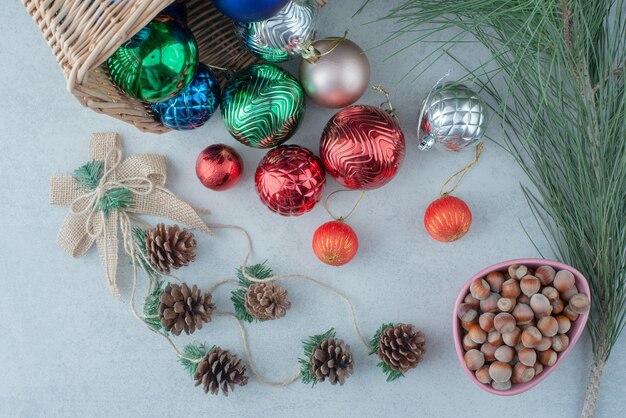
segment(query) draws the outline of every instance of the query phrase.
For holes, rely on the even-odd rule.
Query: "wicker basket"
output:
[[[84,106],[132,124],[142,131],[160,133],[169,131],[152,114],[144,104],[124,94],[110,80],[105,62],[116,49],[149,22],[163,9],[175,0],[128,0],[124,1],[98,0],[22,0],[25,7],[41,31],[63,71],[67,82],[68,89]],[[255,58],[243,49],[233,30],[233,22],[217,11],[209,0],[187,0],[188,25],[196,37],[200,61],[206,64],[237,70],[254,62]],[[321,7],[326,0],[317,0]]]

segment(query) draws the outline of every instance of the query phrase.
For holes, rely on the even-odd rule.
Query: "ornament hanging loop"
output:
[[[300,46],[301,50],[301,54],[302,58],[312,64],[318,62],[321,57],[328,55],[334,51],[343,41],[347,39],[348,32],[347,29],[341,37],[332,37],[319,39],[309,43],[303,44]],[[322,53],[313,46],[313,43],[317,41],[335,41],[335,44],[327,51]]]
[[[484,142],[482,141],[477,144],[475,152],[475,158],[472,162],[462,169],[453,174],[442,186],[440,190],[440,196],[443,197],[448,195],[455,191],[459,185],[463,178],[472,167],[478,162],[484,148]],[[452,188],[448,191],[444,191],[447,185],[451,182],[458,177],[457,181]]]
[[[384,110],[394,118],[398,119],[395,108],[393,106],[391,101],[390,94],[382,85],[376,85],[378,86],[372,85],[372,89],[384,95],[386,100],[380,104],[379,107]]]
[[[365,191],[362,191],[354,206],[346,216],[342,216],[338,217],[336,216],[330,211],[328,203],[332,196],[339,193],[344,192],[352,192],[355,190],[344,189],[340,189],[330,193],[324,201],[324,206],[326,210],[330,217],[337,221],[341,222],[347,220],[351,216],[352,216],[355,211],[363,198],[365,194]]]

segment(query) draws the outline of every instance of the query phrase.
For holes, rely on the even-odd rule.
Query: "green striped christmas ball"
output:
[[[303,89],[295,77],[286,71],[272,64],[254,64],[236,74],[223,91],[221,102],[221,111],[225,125],[231,135],[240,142],[246,145],[257,148],[270,148],[281,144],[289,139],[295,133],[301,122],[305,108],[305,98]]]

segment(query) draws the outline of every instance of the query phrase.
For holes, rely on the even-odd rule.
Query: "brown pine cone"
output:
[[[229,387],[232,392],[236,385],[243,386],[248,383],[248,376],[245,375],[246,367],[236,355],[232,355],[229,351],[216,347],[204,357],[198,365],[194,377],[196,386],[203,385],[205,393],[211,392],[212,394],[217,395],[221,389],[225,396],[228,396]]]
[[[171,268],[176,269],[186,265],[195,260],[195,256],[196,242],[193,233],[176,225],[172,226],[167,226],[160,222],[155,228],[151,228],[147,230],[145,241],[146,255],[154,267],[164,273],[169,274]]]
[[[280,318],[286,315],[286,311],[290,308],[291,304],[287,301],[288,291],[282,288],[273,282],[256,282],[249,286],[245,296],[245,308],[252,317],[261,321],[271,320]]]
[[[322,340],[312,351],[311,360],[311,371],[316,377],[318,382],[323,382],[327,377],[332,385],[338,384],[343,385],[348,377],[353,373],[353,360],[349,345],[342,340],[331,337],[331,338]]]
[[[378,342],[378,357],[392,369],[403,373],[416,366],[422,359],[425,349],[425,338],[423,333],[415,329],[414,325],[399,323],[394,325],[387,327],[380,336]]]
[[[181,284],[183,285],[174,284],[166,286],[160,297],[160,302],[158,307],[160,320],[164,328],[176,335],[180,335],[183,330],[187,334],[191,334],[197,329],[201,329],[203,323],[210,322],[213,310],[217,307],[212,302],[212,295],[208,292],[202,294],[199,288],[195,285],[190,289],[186,283]]]

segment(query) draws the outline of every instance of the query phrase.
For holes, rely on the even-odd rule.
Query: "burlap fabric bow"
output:
[[[59,232],[57,240],[60,246],[73,257],[82,257],[95,241],[103,264],[109,288],[115,297],[119,297],[116,276],[118,261],[118,226],[122,233],[122,240],[126,254],[133,255],[133,241],[130,214],[144,214],[157,216],[175,221],[209,234],[212,232],[192,207],[164,187],[167,173],[165,156],[154,154],[135,155],[122,160],[122,151],[119,136],[114,133],[97,133],[92,135],[89,150],[90,161],[103,162],[99,179],[92,189],[80,184],[73,175],[53,176],[51,184],[51,204],[56,205],[69,206],[70,211]],[[125,190],[130,199],[124,206],[108,211],[102,210],[102,202],[107,199],[110,193],[117,190]]]

